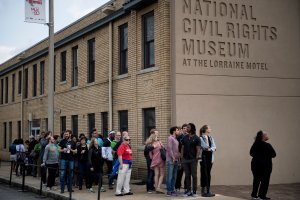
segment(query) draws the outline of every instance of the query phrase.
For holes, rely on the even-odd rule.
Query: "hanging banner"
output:
[[[34,23],[46,23],[45,12],[45,0],[25,0],[25,22]]]

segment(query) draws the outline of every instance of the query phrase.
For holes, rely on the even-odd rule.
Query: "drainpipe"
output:
[[[23,127],[24,129],[23,124],[23,114],[24,110],[23,106],[24,102],[23,104],[24,94],[24,65],[22,65],[22,75],[21,79],[22,83],[21,88],[22,86],[21,91],[21,138],[23,138]]]
[[[112,93],[112,63],[113,55],[112,51],[113,47],[112,40],[112,22],[110,22],[109,25],[109,130],[112,130],[113,126],[112,127],[113,111],[113,107],[112,100],[113,102]]]

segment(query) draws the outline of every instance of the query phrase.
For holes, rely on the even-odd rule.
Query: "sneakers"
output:
[[[103,188],[105,187],[101,187],[100,192],[105,192],[107,191]]]
[[[170,192],[168,192],[167,191],[166,196],[173,196],[173,197],[177,196],[177,193],[174,191]]]
[[[148,190],[147,193],[151,194],[155,191],[152,190]]]
[[[260,200],[260,198],[258,197],[253,197],[252,195],[251,200]]]
[[[271,198],[267,197],[258,197],[258,199],[265,200],[271,200]]]
[[[197,193],[195,192],[197,191],[193,191],[192,196],[193,197],[198,197]]]
[[[92,189],[94,188],[88,188],[88,191],[92,193],[94,193],[96,192]]]
[[[49,187],[47,187],[46,190],[49,191],[52,189]]]
[[[115,194],[115,196],[123,196],[125,195],[121,193],[119,194]]]
[[[183,197],[193,196],[192,195],[194,194],[190,191],[186,191],[183,195]]]

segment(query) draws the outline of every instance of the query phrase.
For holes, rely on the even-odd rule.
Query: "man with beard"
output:
[[[72,190],[73,193],[73,190],[71,189],[72,181],[74,166],[74,154],[78,153],[77,152],[76,145],[71,139],[72,131],[70,130],[66,130],[64,134],[64,137],[59,144],[59,148],[58,150],[61,154],[60,164],[61,172],[60,177],[61,193],[64,193],[65,185],[65,179],[66,171],[68,171],[68,175],[67,182],[68,191]]]

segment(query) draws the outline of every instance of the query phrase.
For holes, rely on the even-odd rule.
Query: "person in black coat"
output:
[[[266,200],[270,199],[270,198],[266,196],[268,190],[271,172],[272,172],[272,158],[276,157],[276,153],[271,144],[270,144],[266,142],[269,138],[266,132],[260,131],[259,131],[252,146],[250,150],[250,155],[253,157],[251,163],[251,168],[253,175],[253,187],[251,197],[252,195],[252,199],[261,199]]]

